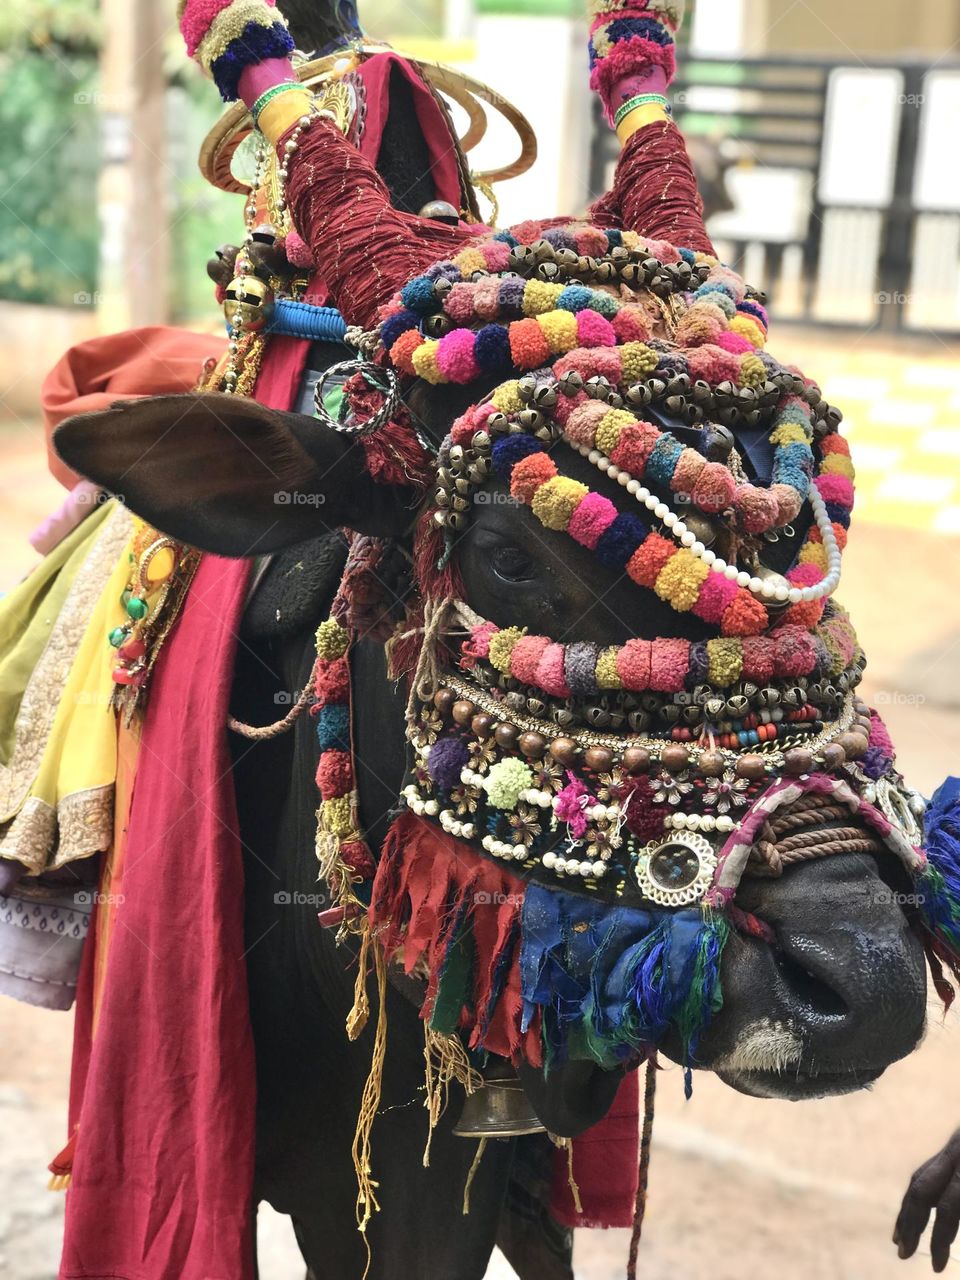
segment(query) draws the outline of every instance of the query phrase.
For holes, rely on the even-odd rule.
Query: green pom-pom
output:
[[[499,762],[492,766],[483,784],[488,796],[489,801],[494,807],[504,810],[511,810],[515,808],[523,791],[530,787],[534,777],[529,766],[519,759],[509,758]]]

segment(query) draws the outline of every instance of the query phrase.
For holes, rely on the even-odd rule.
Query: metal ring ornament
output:
[[[400,402],[399,381],[392,369],[360,360],[346,360],[335,363],[322,372],[316,384],[314,392],[315,418],[339,433],[357,437],[373,433],[393,419]],[[343,423],[336,420],[327,410],[323,402],[323,389],[328,380],[338,374],[354,375],[359,374],[384,395],[383,403],[372,418],[361,422]]]
[[[640,853],[635,870],[635,878],[643,896],[661,906],[675,908],[689,906],[702,899],[712,882],[717,865],[717,857],[713,845],[702,835],[687,831],[674,831],[668,835],[649,842]]]
[[[485,104],[504,117],[519,138],[520,150],[514,161],[476,175],[482,182],[491,183],[517,176],[530,168],[537,157],[536,137],[530,123],[520,111],[492,89],[462,72],[440,64],[409,58],[436,90],[457,102],[467,114],[469,126],[459,142],[465,153],[477,145],[486,132],[487,120]],[[214,186],[223,191],[247,194],[250,186],[233,172],[232,161],[238,146],[251,132],[253,123],[244,102],[236,102],[229,107],[210,131],[202,144],[199,159],[200,173]],[[347,76],[363,58],[389,51],[388,45],[362,41],[294,68],[298,78],[306,88],[316,88],[334,76]]]

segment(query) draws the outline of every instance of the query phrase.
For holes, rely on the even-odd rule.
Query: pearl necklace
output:
[[[599,470],[614,480],[660,521],[684,547],[716,573],[751,591],[755,595],[775,603],[796,603],[816,600],[834,593],[839,582],[841,567],[841,554],[825,504],[815,485],[810,485],[809,498],[828,561],[828,572],[820,582],[808,587],[790,587],[785,578],[780,582],[762,579],[725,561],[699,540],[682,519],[661,499],[627,471],[619,467],[600,451],[575,442],[564,436],[566,442]]]

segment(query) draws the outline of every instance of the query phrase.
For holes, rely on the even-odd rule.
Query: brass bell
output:
[[[237,276],[225,290],[224,312],[227,323],[233,329],[246,333],[261,331],[270,320],[273,308],[274,294],[270,287],[254,275]]]
[[[499,1060],[487,1068],[482,1086],[466,1096],[461,1116],[453,1130],[455,1135],[466,1138],[503,1138],[545,1132],[544,1126],[538,1119],[520,1082],[507,1061]]]

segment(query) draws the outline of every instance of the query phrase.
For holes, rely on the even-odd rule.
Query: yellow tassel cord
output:
[[[488,1139],[484,1137],[479,1140],[477,1150],[469,1171],[465,1185],[462,1208],[462,1214],[466,1217],[469,1213],[470,1194],[473,1181],[486,1148]]]
[[[582,1213],[582,1204],[578,1187],[574,1174],[573,1160],[574,1156],[573,1139],[560,1137],[552,1134],[548,1134],[551,1141],[557,1149],[567,1151],[568,1183],[571,1193],[575,1209],[578,1214]]]
[[[469,1096],[483,1085],[482,1075],[471,1064],[461,1040],[456,1036],[443,1035],[434,1031],[425,1023],[425,1106],[428,1112],[429,1121],[428,1134],[423,1156],[423,1168],[429,1167],[430,1153],[433,1132],[448,1103],[450,1082],[456,1080]]]
[[[71,1174],[55,1175],[51,1176],[47,1185],[48,1191],[66,1191],[70,1185],[71,1179]]]
[[[372,936],[370,928],[363,931],[354,1006],[347,1018],[347,1034],[354,1041],[365,1027],[369,1016],[369,999],[366,989],[366,978],[371,950],[373,955],[378,997],[378,1014],[370,1069],[363,1091],[352,1149],[352,1156],[358,1182],[356,1213],[358,1229],[366,1240],[366,1231],[373,1213],[380,1211],[375,1192],[378,1185],[372,1177],[370,1160],[372,1128],[380,1103],[387,1034],[386,991],[386,959],[381,948]],[[370,1261],[368,1245],[368,1270]]]
[[[471,171],[469,177],[474,188],[482,194],[490,204],[491,208],[486,225],[495,228],[499,214],[499,204],[498,199],[491,184],[479,175]]]

